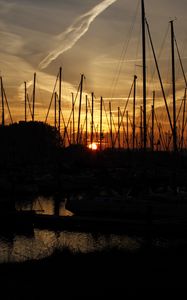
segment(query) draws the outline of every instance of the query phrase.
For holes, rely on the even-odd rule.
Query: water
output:
[[[56,231],[39,229],[32,226],[26,227],[25,225],[15,232],[14,228],[7,230],[4,232],[0,231],[0,263],[13,262],[19,262],[34,259],[40,259],[50,255],[57,249],[68,249],[74,253],[78,252],[85,253],[103,250],[112,248],[121,249],[129,251],[138,251],[143,246],[145,241],[144,238],[122,234],[107,234],[83,232],[63,231]],[[29,200],[23,199],[16,202],[16,210],[28,210],[33,209],[40,213],[51,215],[56,214],[63,216],[71,216],[74,214],[65,208],[66,198],[62,197],[59,201],[54,201],[53,197],[43,197],[42,196]],[[152,245],[155,247],[168,247],[169,241],[160,237],[152,240]]]
[[[51,255],[55,249],[68,249],[73,252],[77,252],[86,253],[101,250],[105,248],[113,248],[124,249],[130,251],[135,251],[141,247],[142,241],[140,238],[130,237],[126,235],[108,234],[95,234],[83,232],[61,231],[43,230],[36,228],[23,228],[18,232],[11,231],[0,233],[0,263],[7,262],[19,262],[34,259],[39,259]],[[29,201],[24,200],[16,202],[16,207],[18,210],[23,209],[25,210],[34,209],[41,213],[53,215],[56,211],[56,204],[52,197],[38,197]],[[63,216],[66,215],[72,216],[72,212],[65,209],[65,200],[64,197],[58,205],[58,214]]]
[[[34,233],[31,237],[20,235],[15,235],[12,240],[2,236],[0,236],[0,263],[5,262],[19,262],[28,260],[33,259],[39,259],[51,255],[55,249],[68,249],[73,252],[77,252],[86,253],[101,250],[107,248],[114,247],[120,249],[125,249],[129,251],[135,251],[141,247],[141,242],[137,239],[129,237],[124,235],[124,236],[114,234],[106,235],[100,234],[94,235],[90,233],[78,232],[71,232],[65,231],[57,232],[45,230],[34,229]]]

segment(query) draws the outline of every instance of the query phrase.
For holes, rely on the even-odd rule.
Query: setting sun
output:
[[[93,143],[89,145],[88,148],[92,150],[97,150],[98,148],[96,143]]]

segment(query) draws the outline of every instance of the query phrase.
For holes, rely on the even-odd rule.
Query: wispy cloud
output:
[[[102,13],[105,9],[118,0],[104,0],[86,13],[82,15],[69,27],[68,27],[66,31],[58,35],[56,38],[58,42],[59,46],[52,51],[40,62],[39,67],[39,68],[44,69],[53,61],[60,55],[64,53],[66,51],[72,48],[75,44],[88,30],[90,26],[90,25],[98,15]]]
[[[10,10],[14,7],[15,7],[15,4],[13,3],[9,3],[4,1],[0,1],[0,13],[3,14],[9,13]]]
[[[8,53],[11,54],[15,54],[19,53],[22,48],[24,44],[23,40],[19,35],[6,31],[2,30],[4,31],[0,31],[0,40],[1,38],[0,52]]]

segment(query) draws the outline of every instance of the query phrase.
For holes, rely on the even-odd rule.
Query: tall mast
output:
[[[118,146],[119,150],[121,146],[120,143],[120,107],[118,107]]]
[[[135,133],[136,129],[135,118],[136,117],[135,114],[136,96],[136,83],[137,77],[135,74],[134,79],[134,88],[133,103],[133,151],[135,147]]]
[[[79,134],[80,136],[80,127],[81,111],[82,99],[83,83],[84,76],[85,75],[81,74],[80,89],[80,93],[79,108],[78,121],[77,136],[77,144],[80,142],[79,140],[80,138]]]
[[[56,131],[57,119],[57,113],[56,115],[57,109],[57,94],[55,91],[55,96],[54,101],[55,99],[54,104],[54,125]]]
[[[153,91],[153,97],[152,110],[151,108],[152,114],[152,119],[151,134],[151,148],[153,152],[154,150],[154,114],[155,100],[155,91]]]
[[[35,115],[35,94],[36,80],[36,73],[34,73],[34,77],[33,90],[33,103],[32,116],[32,120],[34,123]]]
[[[143,71],[143,143],[144,151],[146,150],[147,142],[147,134],[146,117],[146,45],[145,28],[145,13],[144,0],[141,0],[142,18],[142,53]]]
[[[183,112],[182,127],[181,143],[181,150],[183,150],[184,140],[184,135],[185,121],[186,106],[186,98],[187,92],[187,88],[185,88],[184,101]]]
[[[112,115],[111,102],[109,102],[109,106],[110,118],[110,132],[111,144],[112,149],[113,147],[113,132],[112,119]]]
[[[140,108],[140,147],[142,150],[143,144],[143,131],[142,133],[143,129],[142,131],[143,127],[142,129],[143,119],[143,109],[141,105]]]
[[[148,21],[147,23],[147,19],[146,22],[148,33],[149,38],[152,50],[155,63],[160,84],[163,96],[163,97],[165,104],[167,114],[171,130],[173,133],[173,127],[171,118],[167,102],[166,95],[165,93],[163,84],[161,74],[159,68],[157,59],[156,54],[155,52],[153,43],[150,31]]]
[[[70,146],[72,143],[72,121],[70,121],[70,135],[69,133],[70,136],[68,141]],[[67,131],[67,126],[65,126],[66,128]]]
[[[93,136],[94,122],[94,94],[92,91],[91,98],[92,101],[91,104],[92,102],[91,107],[91,146],[93,142]]]
[[[59,135],[60,137],[61,127],[61,98],[62,82],[62,67],[60,67],[59,72],[59,100],[58,98],[59,102],[58,100],[59,104],[59,109],[58,114],[59,112],[58,117],[58,127]]]
[[[103,104],[102,106],[103,102],[103,98],[101,96],[100,103],[100,152],[102,149],[102,140],[103,136],[102,131],[102,108]]]
[[[170,21],[171,27],[171,42],[172,60],[172,82],[173,100],[173,149],[175,153],[177,150],[177,139],[176,122],[176,95],[175,78],[175,59],[174,42],[174,34],[173,21],[174,20]]]
[[[27,120],[27,85],[25,81],[24,84],[25,89],[23,90],[25,90],[24,95],[24,107],[25,119],[25,123]]]
[[[2,104],[2,126],[6,125],[5,124],[4,111],[4,90],[2,76],[1,79],[1,90]]]
[[[85,144],[87,147],[88,139],[88,97],[86,94],[86,131],[85,140]]]
[[[128,121],[129,117],[128,116],[128,109],[126,112],[126,120],[127,134],[127,149],[129,149],[129,127],[128,124],[129,126]]]
[[[72,127],[73,135],[73,144],[75,144],[75,118],[74,109],[75,105],[74,100],[74,95],[72,92],[72,110],[73,124],[73,129]]]

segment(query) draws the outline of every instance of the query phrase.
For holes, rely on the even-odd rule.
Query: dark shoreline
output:
[[[107,299],[111,295],[116,295],[116,299],[125,299],[125,296],[151,291],[159,293],[160,290],[170,292],[176,290],[181,291],[186,288],[186,280],[185,271],[187,267],[186,247],[179,248],[162,249],[144,248],[138,251],[131,252],[114,249],[108,249],[99,252],[83,254],[79,253],[73,254],[68,250],[57,251],[49,257],[36,261],[29,261],[21,263],[0,264],[1,283],[4,288],[7,288],[7,295],[6,299],[42,299],[51,294],[54,299],[58,299],[57,296],[61,292],[65,299],[76,299],[77,297],[91,299],[99,299],[101,294],[103,299]]]

